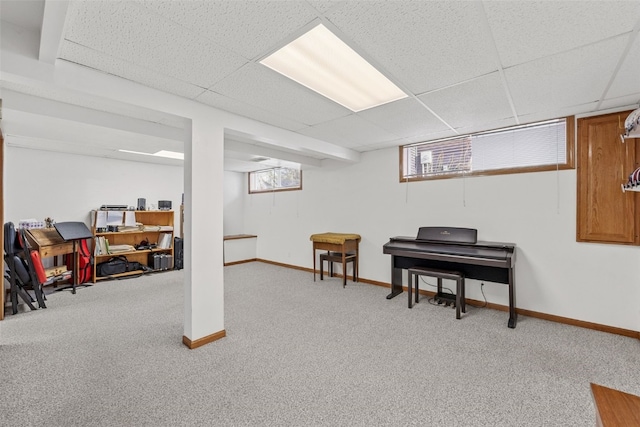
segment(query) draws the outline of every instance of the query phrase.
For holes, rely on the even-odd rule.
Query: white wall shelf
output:
[[[625,192],[631,191],[634,192],[640,192],[640,185],[627,187],[623,184],[621,184],[622,191]]]

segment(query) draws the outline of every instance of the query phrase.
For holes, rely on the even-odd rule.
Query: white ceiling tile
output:
[[[443,131],[419,135],[412,137],[405,138],[405,142],[402,144],[409,144],[419,142],[424,142],[431,141],[439,139],[452,137],[458,135],[457,131],[451,130]]]
[[[632,30],[640,18],[640,1],[455,1],[317,0],[300,1],[256,0],[95,0],[70,2],[61,54],[66,60],[247,117],[319,139],[312,144],[293,143],[287,148],[296,152],[309,151],[323,159],[341,146],[366,151],[402,144],[425,141],[514,124],[504,90],[495,72],[501,64],[521,124],[570,114],[593,114],[611,109],[632,108],[640,103],[640,35]],[[406,89],[421,97],[419,102],[412,97],[356,114],[260,65],[246,62],[260,58],[294,37],[315,22],[322,22]],[[120,114],[184,126],[183,118],[150,118],[156,115],[82,98],[78,93],[45,93],[38,91],[27,93],[96,109],[116,109]],[[2,13],[2,43],[13,55],[24,43],[26,31],[4,20],[21,15],[22,2],[0,0]],[[425,103],[457,130],[450,129],[419,103]],[[626,59],[620,60],[631,36],[636,38]]]
[[[142,7],[138,3],[127,1],[120,2],[110,1],[91,1],[71,4],[64,38],[68,40],[111,56],[202,87],[206,88],[240,67],[247,62],[244,58],[183,27],[167,19],[162,19],[156,14]]]
[[[267,123],[286,129],[293,131],[297,131],[307,127],[306,125],[290,119],[285,116],[280,116],[272,111],[263,109],[210,91],[206,91],[195,99],[195,100],[204,104],[227,111],[262,122]]]
[[[514,126],[518,124],[513,116],[508,118],[504,118],[500,120],[489,121],[479,122],[474,123],[467,126],[456,128],[456,131],[461,135],[466,135],[479,132],[503,128],[505,127]]]
[[[614,36],[631,31],[639,18],[640,2],[625,1],[485,1],[483,3],[503,66],[507,67],[590,44]]]
[[[426,1],[373,1],[369,2],[349,2],[342,7],[330,11],[327,15],[332,23],[363,52],[376,60],[383,68],[415,94],[419,94],[470,79],[497,70],[497,65],[491,52],[491,36],[476,22],[481,9],[478,2],[440,1],[436,2]]]
[[[39,33],[41,28],[44,14],[45,1],[2,0],[0,3],[0,14],[2,20],[32,31]]]
[[[364,152],[371,151],[393,147],[398,147],[407,143],[408,142],[402,139],[398,140],[386,141],[382,142],[359,146],[352,147],[353,150],[360,152]]]
[[[379,143],[381,142],[397,140],[398,136],[388,132],[374,125],[355,114],[350,115],[326,122],[301,130],[299,133],[318,139],[345,147],[353,147]]]
[[[640,92],[640,36],[635,33],[635,41],[632,45],[613,82],[606,95],[606,98],[613,98],[623,96],[630,93],[636,93]]]
[[[520,117],[521,124],[533,123],[540,121],[559,118],[573,115],[577,115],[595,111],[598,105],[597,101],[573,106],[568,106],[545,111],[522,115]]]
[[[177,1],[139,0],[143,6],[194,31],[219,45],[223,46],[248,59],[253,59],[268,49],[272,49],[290,34],[294,32],[317,17],[304,2],[271,0],[235,1],[224,0],[208,1]]]
[[[232,158],[228,156],[225,151],[224,164],[224,169],[228,171],[241,172],[250,172],[262,169],[265,167],[259,163],[249,161],[245,161]]]
[[[211,90],[224,95],[265,110],[271,111],[275,114],[288,117],[292,120],[308,125],[313,125],[344,116],[348,115],[350,111],[336,103],[326,98],[266,67],[259,64],[252,63],[247,65],[230,76],[212,87]]]
[[[141,84],[159,90],[188,98],[194,98],[203,92],[203,88],[183,81],[134,64],[122,59],[111,56],[77,44],[65,40],[62,44],[59,58],[113,75],[121,77]]]
[[[614,98],[603,100],[598,107],[599,110],[604,110],[622,108],[629,108],[633,109],[637,108],[640,104],[640,91],[639,93],[623,96],[618,98]]]
[[[504,88],[499,73],[496,72],[470,81],[419,96],[420,99],[453,128],[482,127],[483,123],[489,123],[514,117]]]
[[[436,117],[423,105],[413,98],[407,98],[377,107],[362,111],[357,114],[364,119],[395,135],[414,136],[449,129],[443,122]]]
[[[512,67],[505,70],[506,79],[512,95],[517,114],[522,115],[553,110],[560,107],[584,104],[591,102],[598,101],[602,95],[611,77],[622,52],[626,44],[627,38],[622,36],[560,54]]]
[[[338,7],[346,2],[343,0],[308,0],[307,2],[315,9],[321,13],[324,14],[330,11],[333,7]]]

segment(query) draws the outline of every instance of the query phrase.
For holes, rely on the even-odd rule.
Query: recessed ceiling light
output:
[[[122,152],[143,155],[162,157],[169,158],[184,160],[184,153],[171,151],[163,150],[153,153],[141,152],[122,149],[117,150],[120,152]]]
[[[135,151],[122,149],[118,149],[119,152],[129,153],[133,154],[146,155],[153,155],[152,153],[142,152]]]
[[[163,150],[162,150],[152,154],[155,156],[168,158],[179,159],[184,160],[184,153],[171,151]]]
[[[407,97],[403,91],[324,26],[319,25],[287,45],[260,61],[264,65],[355,112],[360,111]]]

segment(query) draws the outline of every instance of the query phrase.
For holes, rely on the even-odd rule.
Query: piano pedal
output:
[[[435,302],[439,305],[446,307],[450,307],[455,309],[456,305],[455,304],[455,295],[451,294],[437,294],[435,298]]]

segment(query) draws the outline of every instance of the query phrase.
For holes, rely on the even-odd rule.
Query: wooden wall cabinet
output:
[[[164,249],[155,248],[155,249],[136,250],[127,252],[121,252],[104,255],[94,255],[93,275],[93,282],[100,280],[110,279],[124,276],[141,274],[141,271],[137,271],[119,274],[106,277],[97,277],[96,272],[96,265],[112,257],[121,255],[126,256],[127,260],[131,262],[138,262],[150,268],[147,271],[155,271],[149,261],[150,255],[154,253],[162,253],[170,256],[170,261],[169,269],[173,269],[173,262],[174,250],[173,246],[174,230],[174,211],[135,211],[135,222],[147,227],[138,231],[97,232],[96,227],[96,215],[100,212],[105,211],[92,211],[92,231],[94,238],[94,254],[95,254],[96,237],[104,237],[108,240],[110,245],[128,245],[135,246],[140,244],[144,240],[150,243],[159,243],[160,234],[167,233],[171,234],[171,242],[168,248]]]
[[[577,241],[634,245],[640,245],[640,192],[622,192],[621,185],[626,183],[630,174],[640,165],[640,154],[639,139],[626,139],[624,144],[620,138],[624,131],[624,122],[631,111],[622,112],[578,119],[577,168]]]

